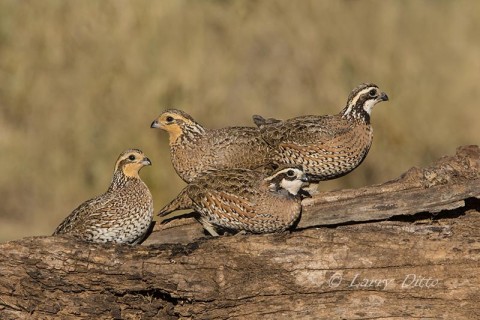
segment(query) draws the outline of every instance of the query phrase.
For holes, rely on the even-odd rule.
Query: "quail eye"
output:
[[[130,155],[129,158],[129,160],[134,161],[136,159],[135,155]]]
[[[373,97],[376,96],[376,89],[371,89],[369,92],[369,96]]]
[[[174,121],[174,118],[171,116],[167,116],[166,119],[167,122],[170,123]]]
[[[288,170],[287,172],[287,176],[290,177],[294,177],[295,176],[295,172],[292,170]]]

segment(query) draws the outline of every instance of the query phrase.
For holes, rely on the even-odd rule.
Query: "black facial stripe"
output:
[[[285,168],[277,172],[276,173],[275,175],[268,178],[269,182],[278,185],[280,184],[282,180],[291,181],[293,181],[299,179],[299,172],[296,170],[301,170],[301,168],[294,167],[292,168]],[[293,176],[289,176],[288,173],[289,171],[293,171]]]
[[[368,93],[364,93],[366,94],[361,95],[357,101],[356,106],[357,107],[363,108],[363,106],[367,100],[369,100],[373,98],[371,97],[370,97]]]
[[[378,86],[374,85],[376,84],[362,84],[355,88],[350,94],[347,99],[349,102],[353,100],[360,92],[368,88],[373,89],[373,88],[377,88],[378,90]]]

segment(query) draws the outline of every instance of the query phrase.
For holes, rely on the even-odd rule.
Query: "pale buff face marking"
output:
[[[143,164],[135,163],[130,163],[123,166],[123,172],[126,176],[131,177],[136,177],[140,176],[138,174],[139,170],[143,167]]]
[[[180,136],[184,133],[183,127],[189,127],[191,131],[199,133],[203,133],[205,131],[198,124],[191,120],[179,114],[174,113],[170,112],[165,112],[161,114],[157,120],[159,125],[159,128],[164,130],[169,133],[169,143],[171,144],[175,143]]]
[[[179,124],[180,120],[186,123],[191,123],[191,121],[179,115],[167,112],[162,114],[158,119],[158,123],[161,124],[159,128],[164,130],[168,132],[169,136],[169,144],[175,143],[176,140],[183,134],[183,130]]]
[[[139,177],[138,173],[142,167],[146,165],[150,165],[150,162],[146,160],[147,158],[143,153],[134,151],[123,154],[117,161],[115,167],[115,171],[117,171],[121,165],[121,169],[125,176],[132,177]]]

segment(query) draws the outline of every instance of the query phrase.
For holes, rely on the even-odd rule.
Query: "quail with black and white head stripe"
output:
[[[373,137],[373,130],[370,119],[372,108],[377,104],[383,101],[388,101],[388,96],[374,84],[369,83],[360,85],[353,90],[349,96],[345,107],[340,113],[333,115],[325,115],[319,116],[315,115],[301,116],[283,121],[271,118],[267,119],[257,115],[253,116],[253,120],[259,128],[263,138],[273,150],[270,154],[270,161],[278,165],[301,165],[304,169],[311,182],[316,182],[338,178],[350,172],[359,166],[365,158],[371,146]]]
[[[159,215],[168,218],[168,214],[177,210],[192,209],[200,214],[200,221],[208,232],[214,236],[218,235],[215,226],[232,230],[260,233],[281,232],[291,227],[299,217],[301,212],[301,199],[300,190],[308,184],[306,175],[299,166],[278,167],[272,174],[267,176],[263,173],[257,171],[245,169],[213,170],[202,173],[193,181],[187,185],[173,201],[160,210]]]

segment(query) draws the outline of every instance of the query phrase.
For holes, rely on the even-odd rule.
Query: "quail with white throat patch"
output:
[[[139,149],[130,149],[123,152],[116,162],[112,181],[107,191],[101,195],[85,202],[75,209],[56,229],[53,235],[68,234],[85,241],[101,243],[115,243],[138,244],[143,240],[153,220],[153,202],[151,194],[147,186],[139,177],[139,170],[145,166],[151,165],[151,161]]]
[[[206,129],[198,123],[188,114],[178,109],[168,109],[152,122],[151,128],[159,128],[168,132],[171,160],[174,168],[179,176],[187,183],[193,181],[197,175],[205,171],[214,169],[219,170],[236,168],[249,169],[260,168],[267,163],[267,155],[269,151],[269,147],[261,137],[257,127],[227,127],[219,129]]]
[[[316,182],[338,178],[350,172],[359,166],[365,158],[371,146],[373,137],[373,129],[370,122],[370,117],[372,109],[375,105],[383,101],[388,101],[388,96],[375,85],[371,84],[361,84],[350,93],[345,107],[339,114],[318,116],[314,115],[302,116],[283,121],[271,118],[267,119],[257,115],[253,116],[254,123],[258,126],[263,138],[273,150],[270,155],[271,162],[280,165],[302,165],[311,182]]]
[[[255,233],[262,233],[281,232],[291,227],[299,217],[301,212],[301,200],[300,189],[308,184],[307,178],[300,166],[292,166],[288,167],[280,167],[269,176],[257,171],[245,169],[213,170],[202,173],[193,181],[187,185],[173,201],[160,210],[159,215],[169,219],[168,214],[177,210],[192,209],[200,214],[200,221],[208,232],[214,236],[219,235],[213,227],[219,227],[239,231],[243,230]]]

